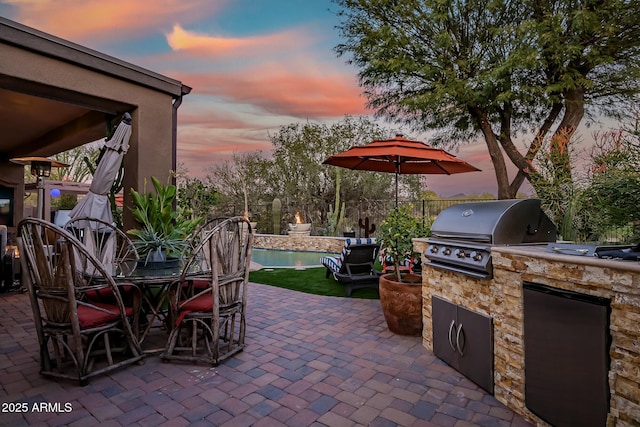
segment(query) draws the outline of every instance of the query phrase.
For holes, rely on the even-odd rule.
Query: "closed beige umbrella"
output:
[[[128,150],[131,133],[131,117],[129,113],[125,113],[122,120],[116,129],[113,135],[110,139],[105,141],[104,150],[96,169],[94,175],[88,194],[74,207],[69,216],[72,219],[84,217],[96,218],[104,221],[108,223],[113,223],[113,218],[111,208],[109,204],[108,194],[119,171],[124,156]]]

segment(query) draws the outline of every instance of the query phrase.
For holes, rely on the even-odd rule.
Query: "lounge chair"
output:
[[[367,288],[378,289],[379,277],[381,273],[375,270],[374,265],[380,246],[375,243],[367,243],[363,244],[353,244],[345,245],[346,250],[344,254],[341,258],[340,266],[337,270],[333,270],[335,263],[325,263],[328,259],[324,259],[323,265],[327,266],[327,276],[333,274],[334,279],[345,286],[347,296],[351,296],[352,291],[356,289]]]
[[[321,264],[326,267],[326,275],[327,279],[331,274],[340,271],[343,261],[349,247],[349,246],[357,244],[369,244],[376,243],[376,238],[347,238],[340,254],[338,257],[327,256],[320,259]]]

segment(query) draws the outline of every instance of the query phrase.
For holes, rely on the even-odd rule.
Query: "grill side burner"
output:
[[[636,245],[601,245],[585,243],[584,244],[566,243],[549,243],[545,251],[546,252],[554,253],[564,255],[591,257],[596,257],[606,259],[640,261],[640,244]]]
[[[431,238],[427,239],[429,244],[424,256],[429,260],[428,266],[461,273],[475,278],[488,279],[493,278],[493,268],[491,258],[491,246],[496,245],[523,244],[545,242],[556,242],[556,227],[542,210],[540,199],[512,199],[483,202],[465,203],[452,206],[442,211],[431,226]]]

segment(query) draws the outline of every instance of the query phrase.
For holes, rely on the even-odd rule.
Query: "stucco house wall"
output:
[[[21,168],[9,163],[10,158],[28,156],[48,156],[104,137],[105,113],[118,116],[129,111],[133,119],[130,149],[125,158],[124,199],[125,205],[130,204],[129,188],[141,189],[150,176],[158,177],[161,182],[167,182],[176,164],[176,142],[177,108],[191,89],[176,80],[5,19],[0,17],[0,88],[14,93],[45,98],[84,108],[82,118],[56,116],[55,112],[34,115],[29,121],[34,124],[41,120],[58,120],[61,126],[50,134],[12,145],[0,138],[0,180],[15,187],[17,195],[24,191]],[[125,208],[125,226],[133,226],[132,219]],[[16,215],[20,215],[23,209],[15,209]],[[6,116],[1,120],[11,120]]]

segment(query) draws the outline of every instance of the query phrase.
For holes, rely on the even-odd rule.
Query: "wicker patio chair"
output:
[[[18,224],[18,242],[23,273],[29,293],[40,350],[40,373],[44,376],[76,380],[82,385],[86,385],[91,378],[140,361],[144,356],[129,321],[137,315],[134,308],[125,307],[118,286],[105,266],[71,233],[44,220],[35,218],[27,218]],[[108,295],[107,301],[101,300],[100,295]]]
[[[189,243],[184,253],[185,257],[183,258],[188,258],[191,254],[197,250],[197,248],[203,239],[219,224],[230,217],[217,217],[215,218],[211,218],[204,221],[188,236],[188,241]]]
[[[70,232],[83,243],[87,250],[95,256],[115,279],[119,286],[120,293],[126,308],[131,308],[135,314],[132,320],[132,327],[135,334],[139,337],[140,328],[139,315],[141,311],[142,302],[139,290],[133,285],[126,283],[126,278],[133,274],[138,264],[139,256],[134,244],[128,236],[113,224],[97,218],[87,217],[79,217],[70,220],[64,225],[64,229]],[[110,295],[110,290],[106,288],[99,293],[98,298],[104,302],[114,303],[114,299]],[[87,297],[92,298],[95,293],[88,293]]]
[[[249,223],[241,217],[233,217],[222,221],[215,225],[197,245],[185,265],[181,277],[169,286],[169,295],[172,329],[164,353],[160,356],[166,361],[179,361],[207,363],[215,366],[243,349],[246,329],[246,314],[247,286],[253,238]]]

